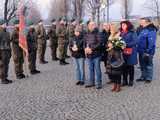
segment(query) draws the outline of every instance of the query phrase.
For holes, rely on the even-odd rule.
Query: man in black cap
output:
[[[13,22],[15,26],[14,25],[14,29],[11,35],[12,48],[13,58],[14,63],[15,67],[15,71],[17,79],[21,79],[25,78],[25,75],[22,73],[24,73],[23,68],[24,59],[23,52],[22,48],[19,46],[19,20],[17,19],[16,18],[14,22]]]
[[[55,61],[59,60],[57,57],[57,50],[58,44],[58,40],[56,32],[57,25],[56,27],[57,24],[55,19],[54,19],[50,22],[52,22],[52,24],[48,32],[49,40],[50,40],[50,44],[51,52],[52,60]]]
[[[38,37],[38,42],[37,40],[38,44],[38,51],[39,61],[41,64],[45,64],[49,62],[45,61],[45,55],[47,43],[46,37],[47,39],[47,37],[45,29],[43,25],[43,21],[41,20],[40,20],[36,28],[36,32]]]
[[[10,36],[9,32],[6,31],[6,28],[4,24],[4,20],[0,20],[0,75],[1,83],[3,84],[7,84],[12,83],[12,81],[7,79],[8,75],[9,64],[11,56],[11,52],[10,41]]]

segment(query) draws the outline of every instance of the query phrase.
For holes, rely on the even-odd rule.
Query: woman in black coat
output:
[[[84,43],[83,38],[83,33],[80,27],[78,25],[75,30],[75,35],[71,41],[70,40],[69,46],[71,53],[72,56],[74,61],[75,67],[76,77],[77,81],[76,85],[84,85],[85,76],[84,69],[85,57],[85,53],[83,47]]]

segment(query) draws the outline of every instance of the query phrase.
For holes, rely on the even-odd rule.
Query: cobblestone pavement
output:
[[[143,83],[135,83],[134,87],[130,88],[124,87],[122,92],[118,93],[114,93],[110,92],[111,87],[110,85],[106,85],[107,77],[104,73],[103,76],[103,90],[96,90],[95,88],[91,88],[87,89],[83,87],[75,86],[74,69],[73,64],[68,65],[63,67],[59,66],[58,62],[54,62],[50,61],[50,57],[48,57],[49,63],[45,65],[38,65],[38,67],[42,72],[41,74],[29,77],[23,80],[16,80],[13,71],[14,71],[12,62],[9,74],[10,74],[9,78],[14,78],[14,83],[10,85],[0,85],[0,120],[160,120],[160,79],[158,75],[160,74],[160,66],[159,62],[160,58],[160,48],[157,48],[157,54],[155,57],[155,65],[154,80],[151,84],[147,85]],[[140,70],[136,69],[136,78],[140,77],[139,76],[139,71]],[[71,59],[67,59],[71,63],[73,63]],[[46,56],[49,56],[49,49],[48,51]]]

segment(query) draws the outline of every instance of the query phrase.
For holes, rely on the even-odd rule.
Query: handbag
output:
[[[124,55],[131,55],[133,51],[133,48],[125,48],[123,51]]]

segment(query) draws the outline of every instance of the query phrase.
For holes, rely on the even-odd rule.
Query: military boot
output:
[[[12,83],[12,81],[7,79],[5,79],[0,82],[3,84],[8,84]]]

